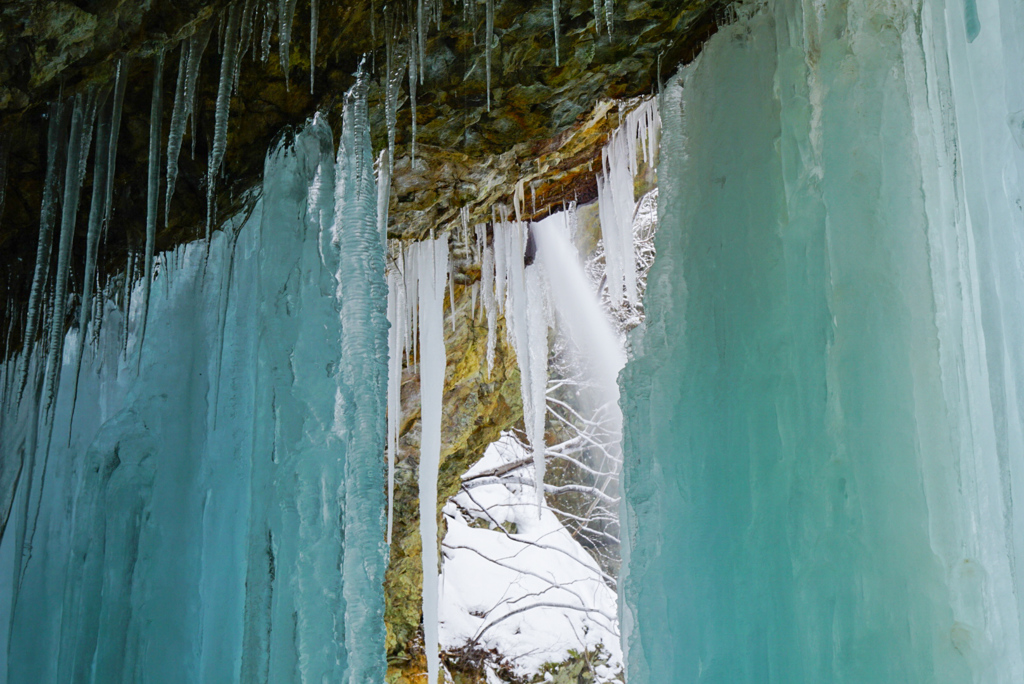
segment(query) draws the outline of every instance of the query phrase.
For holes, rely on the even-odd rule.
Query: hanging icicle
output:
[[[556,67],[560,65],[560,4],[559,0],[552,0],[552,8],[553,28],[554,40],[555,62]]]
[[[395,263],[388,271],[388,307],[387,314],[390,325],[388,341],[389,366],[388,377],[388,426],[387,430],[388,494],[388,513],[387,542],[390,547],[392,542],[394,502],[395,469],[401,421],[402,349],[405,339],[405,297],[403,275]],[[396,250],[398,258],[402,255],[400,245]]]
[[[183,40],[179,42],[180,50],[174,97],[167,148],[167,163],[165,219],[165,226],[169,221],[171,201],[176,183],[178,156],[186,124],[186,119],[188,114],[185,102],[185,85],[188,69],[190,41]]]
[[[55,102],[50,104],[48,116],[47,159],[41,208],[35,267],[30,291],[22,354],[19,360],[16,378],[17,394],[19,403],[27,381],[27,372],[35,342],[42,304],[42,297],[48,277],[52,245],[52,235],[56,214],[60,181],[58,163],[66,144],[65,129],[69,116],[68,108],[62,103]]]
[[[485,42],[484,46],[485,56],[486,80],[486,100],[487,112],[491,111],[492,56],[494,25],[494,0],[486,0],[485,33]]]
[[[231,94],[231,81],[237,50],[237,43],[240,18],[240,9],[237,4],[230,7],[228,12],[224,52],[222,58],[215,114],[214,134],[207,172],[207,209],[206,238],[208,242],[216,219],[216,181],[226,151],[228,122]]]
[[[277,15],[277,0],[265,0],[263,33],[262,33],[260,54],[262,62],[267,63],[271,50],[271,39],[274,25]]]
[[[416,96],[418,67],[417,66],[417,49],[416,32],[410,29],[409,34],[409,42],[410,40],[408,69],[409,75],[409,95],[411,110],[411,139],[410,166],[413,171],[415,167],[417,124]]]
[[[249,49],[250,45],[254,20],[255,6],[255,0],[246,0],[241,16],[237,52],[234,62],[233,81],[232,93],[237,94],[239,85],[241,66],[245,55]]]
[[[418,50],[418,79],[421,85],[424,81],[424,73],[426,57],[426,20],[424,8],[424,4],[425,0],[417,0],[416,29],[417,36],[416,43]]]
[[[77,347],[74,356],[75,368],[72,374],[71,413],[69,420],[69,441],[75,412],[79,379],[86,340],[92,312],[92,302],[97,261],[99,238],[101,230],[102,218],[105,213],[104,200],[108,162],[108,148],[110,141],[110,120],[109,115],[100,117],[96,139],[96,148],[94,156],[91,199],[87,230],[85,264],[83,279],[83,286],[78,325]],[[104,93],[103,100],[108,94]]]
[[[427,662],[429,684],[436,684],[439,680],[438,614],[439,590],[438,560],[437,487],[441,448],[441,426],[446,357],[443,327],[443,307],[445,283],[448,267],[448,242],[446,236],[413,245],[412,258],[417,261],[419,281],[419,310],[422,320],[420,331],[420,363],[422,431],[419,470],[419,506],[423,577],[423,616],[425,651]]]
[[[144,265],[141,320],[138,340],[137,363],[141,365],[141,360],[147,325],[152,282],[159,194],[160,140],[162,113],[162,87],[164,52],[160,49],[155,58],[155,67],[151,102],[150,123],[150,134],[148,156],[148,175],[146,237],[144,256]]]
[[[319,17],[318,0],[311,0],[310,9],[310,51],[309,55],[310,61],[310,93],[313,94],[315,81],[315,70],[317,46]]]
[[[289,86],[290,56],[290,45],[296,2],[296,0],[280,0],[279,5],[279,45],[280,65],[285,77],[286,90]]]

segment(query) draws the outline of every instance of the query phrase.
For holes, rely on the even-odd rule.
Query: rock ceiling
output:
[[[556,66],[551,3],[520,0],[494,0],[491,107],[487,108],[485,1],[427,0],[424,82],[417,89],[416,160],[410,161],[411,115],[407,77],[401,79],[398,98],[395,171],[388,234],[413,238],[456,220],[463,205],[483,221],[496,201],[508,202],[517,180],[530,182],[531,212],[539,214],[567,200],[592,198],[600,147],[619,110],[609,101],[653,93],[678,64],[692,58],[716,25],[724,3],[695,0],[561,0],[559,62]],[[123,270],[128,250],[139,250],[144,242],[149,121],[156,52],[164,50],[164,147],[173,103],[180,42],[211,21],[214,36],[201,61],[194,136],[186,131],[177,186],[168,216],[159,216],[158,251],[202,235],[204,229],[206,160],[213,133],[225,0],[189,0],[8,0],[0,9],[0,181],[6,176],[0,214],[0,285],[5,297],[0,333],[5,336],[26,298],[34,264],[46,153],[48,102],[112,82],[118,60],[126,57],[129,71],[117,157],[113,218],[100,257],[103,275]],[[369,95],[375,148],[386,147],[384,68],[390,51],[393,63],[405,60],[417,2],[372,0],[319,1],[315,73],[310,89],[310,1],[294,0],[287,82],[282,65],[279,35],[282,23],[275,18],[267,29],[266,0],[237,0],[253,13],[251,37],[242,60],[237,92],[231,101],[227,151],[216,198],[220,219],[239,208],[260,180],[265,153],[273,141],[320,110],[339,131],[342,99],[364,54],[371,79]],[[81,260],[88,201],[82,200],[74,251]],[[263,60],[261,40],[266,32],[273,46]],[[603,16],[612,7],[611,36]]]

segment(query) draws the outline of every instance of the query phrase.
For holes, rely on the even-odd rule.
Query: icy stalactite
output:
[[[603,9],[603,0],[593,0],[593,9],[595,33],[600,36],[601,28]]]
[[[486,102],[487,110],[489,113],[491,109],[492,75],[492,54],[494,38],[494,0],[486,0],[484,48],[485,56],[486,84]]]
[[[387,23],[385,41],[385,99],[384,103],[385,111],[385,124],[387,132],[389,178],[394,168],[395,144],[397,117],[398,93],[403,71],[400,65],[396,65],[395,40],[390,22]]]
[[[241,13],[237,53],[234,61],[232,93],[237,94],[238,90],[241,68],[245,56],[251,46],[253,29],[256,0],[246,0]],[[315,45],[315,29],[313,35],[313,42]],[[314,13],[315,11],[315,0],[314,1]]]
[[[554,41],[555,61],[555,66],[560,66],[560,4],[559,0],[552,0],[552,21]]]
[[[214,131],[207,172],[207,207],[206,238],[208,242],[216,217],[216,183],[227,147],[227,134],[234,66],[238,51],[238,34],[240,19],[240,7],[236,3],[228,9],[226,24],[225,47],[222,57],[215,113]]]
[[[387,485],[388,498],[387,519],[387,542],[389,546],[392,542],[395,476],[395,469],[401,420],[401,398],[403,346],[405,339],[405,291],[402,272],[395,266],[390,266],[387,273],[388,293],[388,304],[387,315],[390,326],[388,338],[388,352],[389,358],[387,407],[387,462],[388,466]]]
[[[391,173],[392,167],[388,150],[384,149],[380,153],[376,162],[377,174],[377,221],[378,231],[381,237],[382,244],[387,245],[387,235],[389,215],[389,205],[391,186]]]
[[[85,351],[92,311],[99,242],[103,216],[106,212],[104,195],[107,182],[108,147],[110,143],[110,123],[109,114],[101,114],[96,139],[92,180],[91,200],[87,228],[85,263],[78,327],[77,347],[74,356],[74,370],[71,376],[71,413],[69,419],[69,437],[73,423],[83,356]]]
[[[285,77],[286,89],[289,82],[291,38],[297,0],[279,0],[279,7],[278,12],[279,26],[278,43],[279,47],[280,65]]]
[[[182,40],[179,44],[179,60],[167,147],[167,161],[165,207],[165,226],[169,222],[171,201],[176,183],[178,159],[189,113],[185,100],[185,84],[187,79],[189,56],[190,41]]]
[[[411,111],[411,133],[410,156],[410,166],[415,169],[417,126],[417,92],[418,66],[416,32],[410,28],[409,33],[409,47],[408,66],[409,88],[409,96]]]
[[[137,359],[141,363],[142,351],[146,333],[152,284],[157,223],[158,218],[160,167],[160,142],[162,115],[163,73],[164,53],[161,49],[155,57],[154,76],[151,101],[148,159],[147,207],[146,224],[146,238],[144,250],[144,260],[140,330],[138,338]]]
[[[417,0],[416,21],[416,46],[418,50],[418,81],[422,85],[424,81],[424,73],[426,58],[426,26],[427,20],[424,7],[425,0]]]
[[[52,234],[57,211],[60,180],[58,164],[66,149],[66,127],[70,112],[69,108],[62,102],[55,102],[50,104],[48,116],[47,158],[41,206],[36,257],[27,310],[23,352],[19,358],[16,376],[16,384],[19,401],[26,385],[28,371],[42,309],[42,300],[48,275],[52,249]]]
[[[335,236],[339,247],[338,296],[341,302],[342,342],[342,377],[338,396],[344,423],[338,427],[346,442],[345,546],[344,551],[345,642],[349,658],[348,681],[352,684],[383,680],[386,672],[383,583],[387,562],[385,473],[381,466],[387,437],[388,357],[387,284],[385,278],[385,248],[378,229],[375,185],[367,99],[368,77],[363,64],[345,101],[342,136],[338,152],[335,222]]]
[[[439,681],[438,621],[438,604],[439,598],[437,496],[438,474],[441,450],[441,426],[446,357],[443,326],[444,291],[449,258],[447,237],[442,237],[412,245],[410,257],[417,262],[418,278],[418,307],[420,315],[420,368],[422,428],[419,468],[419,506],[423,577],[423,616],[425,651],[428,670],[428,683],[433,684]]]
[[[486,353],[488,378],[493,371],[497,338],[497,320],[498,310],[495,292],[496,281],[495,276],[496,269],[495,256],[495,248],[488,241],[487,224],[479,224],[477,229],[482,247],[481,272],[481,278],[482,302],[487,324],[487,340]]]
[[[633,306],[637,304],[636,256],[632,231],[634,207],[634,179],[638,171],[637,158],[640,151],[646,163],[652,163],[660,124],[657,105],[652,98],[641,103],[626,115],[623,122],[612,134],[608,143],[602,151],[602,170],[597,179],[601,228],[604,242],[609,294],[613,307],[620,307],[624,301]]]
[[[310,43],[309,48],[310,70],[310,93],[314,93],[315,75],[315,70],[319,22],[319,4],[318,0],[311,0],[310,5]]]
[[[613,34],[614,26],[613,16],[614,14],[614,0],[604,0],[604,17],[609,38],[610,40]]]
[[[260,57],[262,62],[266,63],[269,59],[271,51],[271,40],[273,32],[273,28],[277,17],[277,0],[265,0],[264,9],[264,22],[261,40]]]

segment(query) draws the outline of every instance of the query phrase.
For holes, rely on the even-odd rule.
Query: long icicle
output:
[[[410,168],[414,169],[415,165],[416,149],[417,119],[416,98],[418,66],[417,68],[417,60],[416,31],[410,28],[409,35],[410,44],[409,53],[409,62],[408,66],[409,74],[409,83],[411,114],[411,139]]]
[[[255,10],[255,0],[246,0],[245,4],[242,11],[238,43],[235,60],[232,82],[232,92],[237,94],[239,85],[241,66],[245,55],[249,49],[251,40],[254,19],[253,18]]]
[[[418,59],[418,80],[421,85],[424,81],[424,74],[426,54],[426,20],[424,8],[424,0],[417,0],[417,13],[416,18],[417,24],[416,29],[417,37]]]
[[[106,186],[104,199],[103,236],[106,236],[112,212],[114,179],[116,167],[116,157],[126,86],[127,75],[129,63],[127,57],[123,57],[119,60],[116,72],[111,113],[110,139],[108,145],[108,156]]]
[[[311,0],[310,5],[310,93],[313,94],[315,82],[315,70],[317,47],[319,16],[318,0]]]
[[[92,301],[100,232],[105,209],[104,205],[108,158],[107,152],[110,139],[110,116],[101,116],[96,137],[96,148],[94,158],[91,201],[87,229],[85,264],[83,280],[83,287],[78,326],[79,331],[75,356],[75,368],[72,374],[71,409],[68,428],[69,447],[77,400],[77,395],[82,363],[92,309]]]
[[[553,27],[554,39],[555,65],[560,67],[560,4],[559,0],[552,0],[552,9]]]
[[[492,55],[494,24],[494,0],[486,0],[485,33],[485,44],[484,48],[485,52],[486,76],[486,99],[487,111],[491,112]]]
[[[148,163],[146,239],[145,245],[141,321],[137,355],[137,368],[141,367],[141,360],[147,325],[152,281],[159,194],[160,138],[162,114],[163,73],[164,53],[161,49],[155,56],[155,69],[151,102]]]
[[[165,227],[169,222],[171,202],[176,182],[178,159],[188,115],[188,109],[185,103],[185,86],[189,62],[190,40],[180,40],[180,49],[179,60],[167,147],[167,162],[165,208]]]
[[[53,301],[48,328],[48,345],[38,417],[37,426],[46,436],[41,448],[43,458],[37,487],[35,475],[36,462],[40,448],[36,449],[29,463],[27,474],[29,494],[26,498],[25,521],[32,506],[32,491],[35,490],[35,510],[27,534],[27,542],[23,545],[22,574],[31,556],[32,542],[37,527],[41,496],[47,465],[53,422],[53,409],[58,388],[64,337],[64,322],[67,299],[67,285],[80,190],[80,175],[81,157],[88,151],[83,149],[87,113],[91,108],[90,96],[76,95],[68,141],[64,183],[64,190],[57,267],[54,282]]]
[[[29,298],[22,356],[19,361],[16,377],[17,396],[19,403],[27,381],[27,371],[35,341],[36,333],[42,307],[41,302],[44,288],[48,277],[52,248],[52,235],[58,202],[57,198],[60,178],[57,168],[65,127],[68,117],[68,109],[61,101],[50,104],[49,115],[46,174],[44,182],[35,267]]]
[[[224,51],[222,57],[217,99],[216,104],[214,134],[207,172],[207,216],[206,229],[207,251],[216,215],[216,181],[226,151],[228,119],[230,107],[233,67],[236,51],[241,8],[236,4],[229,8],[228,13]]]
[[[296,3],[296,0],[280,0],[279,11],[279,45],[280,65],[285,77],[286,90],[289,86],[290,54],[290,43]]]

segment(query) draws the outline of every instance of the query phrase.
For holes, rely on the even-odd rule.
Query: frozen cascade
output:
[[[346,645],[349,657],[347,680],[352,684],[383,681],[386,671],[383,582],[387,563],[385,473],[382,465],[385,457],[388,360],[387,284],[385,278],[385,248],[378,229],[377,204],[367,99],[368,77],[362,64],[355,84],[346,96],[343,117],[343,131],[338,153],[335,230],[340,255],[337,280],[342,322],[342,378],[337,399],[344,422],[336,427],[346,446],[344,579]]]
[[[783,0],[749,7],[708,41],[698,61],[665,86],[661,108],[664,126],[660,153],[657,252],[645,295],[646,324],[632,340],[633,355],[622,375],[625,522],[630,556],[621,585],[630,682],[912,682],[1009,684],[1024,681],[1022,554],[1024,531],[1019,502],[1024,492],[1024,342],[1021,202],[1024,152],[1014,141],[1008,115],[1024,110],[1024,6],[1014,0],[977,2],[980,32],[974,35],[960,3],[809,3]]]
[[[216,182],[226,150],[228,120],[229,116],[234,64],[238,56],[238,35],[240,19],[240,5],[234,4],[228,10],[224,50],[222,56],[217,98],[216,103],[214,132],[207,171],[207,212],[206,235],[208,240],[216,217]]]
[[[162,115],[162,89],[164,53],[161,49],[155,56],[154,77],[151,100],[148,163],[146,238],[144,256],[144,269],[142,287],[142,309],[137,353],[140,364],[146,332],[154,266],[154,257],[159,196],[160,139]]]
[[[268,155],[262,190],[251,214],[238,216],[210,238],[163,255],[152,283],[146,351],[139,361],[121,359],[124,310],[97,292],[104,318],[95,345],[85,345],[71,440],[55,439],[48,465],[23,474],[9,530],[0,544],[4,554],[35,525],[34,539],[15,548],[23,563],[0,567],[10,626],[6,681],[12,684],[47,682],[177,681],[383,681],[384,474],[386,338],[383,247],[379,237],[364,99],[349,100],[338,170],[346,179],[336,185],[332,132],[320,117]],[[40,354],[35,354],[25,406],[2,405],[0,453],[42,457],[26,414],[40,392]],[[71,133],[55,124],[70,144],[66,162],[67,192],[76,186],[87,105],[79,98]],[[125,276],[133,286],[129,348],[138,348],[143,282]],[[61,391],[50,413],[60,430],[68,425],[73,397]],[[98,149],[109,135],[104,115],[96,135]],[[57,366],[69,383],[75,358]],[[8,360],[0,373],[5,384],[15,366]],[[74,327],[65,344],[77,346]]]
[[[447,236],[411,245],[408,261],[415,261],[418,278],[418,307],[420,318],[420,371],[422,430],[419,466],[419,507],[422,548],[423,588],[422,594],[424,635],[429,684],[437,684],[440,664],[438,646],[438,608],[439,594],[438,553],[437,488],[441,449],[441,425],[446,356],[443,327],[444,292],[449,260]]]

